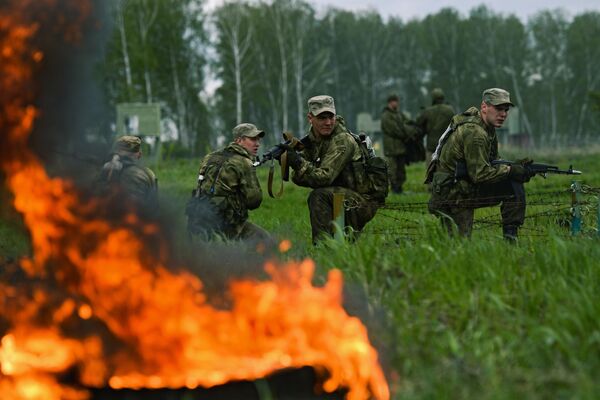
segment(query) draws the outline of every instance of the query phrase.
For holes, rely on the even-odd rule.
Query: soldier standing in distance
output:
[[[504,237],[512,242],[516,240],[519,228],[524,222],[526,203],[523,183],[528,182],[531,177],[526,166],[521,164],[492,166],[490,162],[498,158],[498,142],[495,129],[501,127],[507,117],[510,107],[514,106],[507,91],[499,88],[492,88],[484,90],[480,110],[474,106],[452,118],[450,129],[441,138],[428,169],[427,183],[432,182],[432,192],[428,207],[431,212],[441,217],[450,234],[456,225],[461,236],[470,236],[473,224],[474,209],[501,204],[501,212]]]
[[[114,145],[111,161],[105,163],[99,177],[100,189],[101,193],[105,193],[112,188],[116,188],[118,190],[129,199],[149,210],[156,210],[158,203],[158,197],[157,195],[158,185],[156,176],[152,170],[139,164],[139,160],[142,158],[141,143],[141,139],[136,136],[125,135],[118,138]]]
[[[300,186],[313,188],[308,198],[313,244],[323,237],[332,236],[334,232],[333,217],[333,194],[339,192],[344,194],[345,221],[346,227],[351,227],[356,234],[374,217],[377,210],[382,204],[380,200],[376,200],[374,195],[367,193],[359,186],[359,182],[365,182],[369,179],[365,175],[362,160],[363,155],[355,138],[349,133],[341,116],[336,116],[334,100],[331,96],[322,95],[311,97],[308,101],[308,112],[307,117],[310,124],[308,135],[309,140],[301,154],[288,147],[288,162],[294,171],[292,177],[293,182]]]
[[[201,215],[190,215],[189,209],[185,211],[188,215],[188,228],[190,224],[190,219],[196,219],[192,223],[198,228],[208,233],[217,233],[233,240],[238,239],[266,243],[271,241],[270,235],[262,228],[248,221],[248,210],[258,209],[262,201],[262,191],[253,164],[253,160],[256,155],[260,145],[260,140],[266,133],[250,123],[243,123],[236,126],[233,130],[233,142],[223,149],[208,154],[201,163],[197,190],[199,197],[211,204],[218,215],[219,220],[217,226],[206,226],[210,222]]]
[[[416,124],[426,136],[426,166],[431,161],[431,157],[436,148],[440,138],[449,125],[451,120],[454,115],[454,109],[449,105],[444,103],[444,93],[441,88],[436,88],[431,91],[432,105],[428,107],[421,113],[417,119]]]
[[[383,145],[384,149],[384,154],[387,159],[389,167],[390,184],[393,193],[402,193],[402,186],[406,179],[407,149],[406,143],[416,137],[417,133],[415,127],[408,124],[409,120],[400,112],[400,100],[397,95],[393,94],[387,98],[387,105],[384,109],[381,118],[381,127],[384,137]]]

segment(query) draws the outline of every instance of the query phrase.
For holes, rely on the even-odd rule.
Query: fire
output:
[[[32,105],[35,68],[48,56],[30,46],[31,39],[39,32],[39,26],[26,20],[28,1],[14,1],[10,14],[0,8],[0,96],[1,166],[14,199],[14,207],[22,214],[31,234],[33,257],[21,260],[20,265],[29,277],[44,283],[28,292],[23,287],[0,281],[0,315],[10,324],[0,340],[0,393],[12,399],[86,399],[87,391],[59,383],[58,375],[75,370],[80,385],[85,387],[140,388],[212,387],[233,380],[254,380],[284,368],[311,366],[321,373],[323,390],[331,392],[341,388],[348,388],[348,399],[389,399],[389,391],[375,350],[369,342],[366,329],[360,320],[347,315],[342,306],[342,277],[339,271],[331,271],[324,287],[313,287],[314,262],[308,260],[280,265],[269,263],[264,267],[271,277],[270,281],[242,280],[229,283],[232,308],[225,310],[211,306],[204,295],[202,282],[183,268],[168,268],[168,249],[157,226],[143,222],[132,212],[117,222],[103,215],[100,200],[84,203],[73,184],[60,178],[50,178],[39,160],[26,145],[38,114]],[[102,327],[93,333],[78,334],[67,328],[75,324]],[[90,11],[90,2],[77,0],[84,15]],[[67,29],[69,41],[77,38],[77,30]],[[286,241],[280,251],[287,251],[292,244]]]

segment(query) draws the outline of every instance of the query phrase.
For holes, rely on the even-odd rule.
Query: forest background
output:
[[[327,93],[335,97],[338,113],[346,117],[349,127],[356,131],[356,114],[365,111],[377,119],[388,95],[393,92],[402,96],[402,109],[415,116],[430,103],[429,90],[438,86],[445,91],[447,101],[458,111],[479,104],[482,90],[488,87],[502,87],[508,89],[520,110],[522,128],[535,147],[580,146],[598,142],[600,134],[600,12],[584,12],[569,18],[564,10],[541,11],[524,22],[515,15],[497,13],[484,6],[474,7],[466,17],[453,8],[446,8],[424,18],[407,21],[393,17],[385,19],[375,11],[352,12],[332,8],[320,13],[308,3],[300,0],[277,0],[270,2],[228,2],[208,13],[200,0],[112,0],[109,11],[114,22],[103,59],[96,68],[109,112],[107,121],[98,133],[110,143],[115,134],[109,124],[115,120],[115,104],[123,102],[160,103],[165,142],[170,141],[172,155],[199,156],[218,146],[237,123],[252,122],[266,131],[268,144],[278,142],[282,131],[289,130],[301,136],[306,130],[306,100],[314,95]]]

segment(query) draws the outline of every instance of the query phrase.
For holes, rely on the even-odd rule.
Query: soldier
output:
[[[449,105],[444,103],[444,94],[441,88],[436,88],[431,91],[432,105],[426,108],[418,117],[416,123],[426,137],[426,166],[431,161],[431,157],[437,146],[439,139],[449,125],[451,120],[454,115],[454,109]]]
[[[333,216],[333,193],[344,193],[345,224],[357,233],[373,218],[377,210],[382,204],[387,193],[387,175],[383,179],[383,188],[385,194],[368,190],[359,183],[368,181],[363,166],[364,156],[355,137],[346,129],[343,118],[336,115],[334,99],[326,95],[311,97],[308,101],[308,112],[307,117],[310,124],[308,135],[308,141],[301,154],[288,147],[288,163],[294,170],[292,177],[293,182],[300,186],[314,188],[308,198],[313,243],[324,237],[334,235]]]
[[[237,239],[261,242],[270,241],[270,236],[264,229],[248,221],[248,211],[258,208],[262,201],[262,191],[258,180],[253,162],[260,145],[260,140],[266,133],[250,123],[243,123],[236,126],[233,130],[233,142],[223,149],[209,154],[202,161],[199,172],[198,185],[193,198],[188,203],[186,210],[188,217],[188,228],[192,234],[210,234],[214,232],[222,235],[229,239]],[[203,202],[207,202],[219,217],[216,223],[211,222],[207,212],[199,211],[202,206]],[[196,203],[200,208],[194,209]],[[200,200],[195,203],[194,199]]]
[[[158,198],[157,193],[158,187],[157,178],[152,170],[139,164],[139,160],[142,158],[141,143],[141,139],[136,136],[125,135],[118,138],[114,145],[111,161],[105,163],[99,177],[99,189],[100,193],[104,194],[112,188],[117,188],[123,195],[132,200],[138,205],[143,205],[146,209],[156,211],[158,204]]]
[[[471,233],[475,208],[485,207],[500,204],[504,237],[512,241],[516,240],[519,228],[524,222],[526,203],[523,183],[527,182],[531,177],[524,160],[523,164],[491,166],[491,160],[498,159],[498,144],[495,129],[501,127],[507,117],[510,107],[514,106],[507,91],[499,88],[494,88],[483,91],[481,110],[473,107],[453,117],[449,129],[441,138],[428,169],[426,183],[432,182],[432,193],[429,203],[429,211],[441,217],[451,235],[455,224],[460,235],[469,237]]]
[[[384,135],[384,143],[383,141],[384,153],[388,162],[391,188],[394,193],[402,193],[402,186],[406,179],[405,167],[407,164],[407,143],[416,139],[417,133],[415,127],[410,125],[409,120],[400,112],[399,103],[399,97],[393,93],[387,100],[387,106],[384,108],[381,119],[381,129]]]

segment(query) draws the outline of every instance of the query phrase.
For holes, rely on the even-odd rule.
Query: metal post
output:
[[[579,202],[580,198],[581,187],[578,181],[572,181],[571,189],[572,191],[572,213],[571,230],[571,234],[574,236],[578,235],[581,231],[581,223],[582,225],[581,216],[581,211]]]
[[[600,194],[598,194],[598,200],[597,217],[597,234],[600,238]]]
[[[333,192],[333,212],[334,234],[334,238],[338,240],[344,240],[345,214],[344,205],[344,201],[345,197],[343,192]]]

